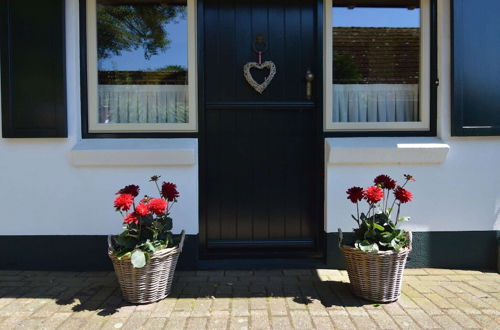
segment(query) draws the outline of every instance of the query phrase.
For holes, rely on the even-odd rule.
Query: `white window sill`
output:
[[[446,159],[450,147],[438,138],[426,137],[370,137],[366,138],[326,138],[326,159],[329,165],[352,165],[385,164],[436,164],[443,163]]]
[[[193,166],[196,162],[197,139],[89,139],[80,141],[72,148],[70,156],[70,161],[73,166],[81,167],[90,166]]]

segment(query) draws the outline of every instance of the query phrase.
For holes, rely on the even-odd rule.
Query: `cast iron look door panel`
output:
[[[322,146],[319,139],[321,111],[317,103],[317,84],[321,84],[321,77],[313,81],[311,99],[306,98],[306,70],[318,73],[318,30],[316,1],[246,0],[207,0],[198,14],[203,15],[201,62],[204,72],[202,79],[203,96],[200,105],[203,115],[200,140],[201,188],[201,206],[200,237],[203,252],[209,255],[228,252],[256,256],[256,250],[265,255],[282,254],[287,251],[316,251],[322,215]],[[245,81],[242,67],[248,62],[259,62],[251,46],[259,33],[263,38],[268,49],[262,56],[262,61],[270,60],[276,64],[277,74],[264,92],[260,95]],[[269,71],[252,69],[251,73],[258,83],[262,82]]]

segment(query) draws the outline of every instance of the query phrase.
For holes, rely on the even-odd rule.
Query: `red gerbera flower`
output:
[[[412,193],[409,191],[401,187],[397,187],[395,191],[394,192],[395,198],[402,203],[404,203],[411,202],[413,197]]]
[[[140,187],[136,185],[128,185],[123,188],[119,190],[116,194],[129,194],[134,196],[134,197],[138,196],[140,189]]]
[[[139,215],[141,216],[145,216],[149,214],[150,213],[147,205],[143,203],[139,203],[135,208],[135,212]]]
[[[131,223],[138,224],[139,222],[139,218],[137,216],[136,212],[132,212],[132,213],[127,214],[124,219],[124,223]]]
[[[383,199],[384,195],[383,191],[380,187],[376,186],[372,186],[367,188],[364,192],[364,196],[367,201],[372,204],[376,203]]]
[[[352,203],[357,203],[357,202],[362,200],[364,195],[363,192],[363,188],[354,186],[346,191],[346,192],[348,195],[347,199],[350,199]]]
[[[166,209],[168,204],[166,203],[168,202],[163,199],[159,198],[154,198],[149,201],[147,205],[150,211],[155,214],[157,215],[161,215],[165,213]]]
[[[177,198],[179,197],[179,193],[176,188],[176,185],[172,183],[168,182],[163,182],[161,191],[161,195],[166,199],[169,201],[173,201]]]
[[[117,211],[121,210],[123,211],[127,211],[129,210],[133,203],[134,196],[130,194],[119,194],[121,195],[117,196],[114,202],[114,206],[116,210]]]
[[[378,175],[374,180],[375,185],[379,185],[381,188],[386,189],[392,190],[393,189],[396,187],[396,181],[394,180],[390,177],[386,175]]]

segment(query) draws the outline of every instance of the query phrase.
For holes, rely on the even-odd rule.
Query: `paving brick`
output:
[[[435,328],[439,328],[439,325],[431,319],[431,317],[426,314],[423,310],[419,309],[408,309],[407,311],[408,315],[412,317],[421,327],[432,329]]]
[[[371,317],[381,329],[397,329],[398,327],[389,315],[382,308],[378,307],[378,309],[372,309],[368,310],[368,313]]]
[[[443,314],[443,313],[439,307],[432,303],[429,299],[423,297],[421,298],[412,298],[413,301],[423,310],[429,315],[439,315]]]
[[[127,318],[108,318],[110,319],[106,320],[101,329],[111,330],[112,329],[114,330],[123,328],[123,327],[127,320]]]
[[[251,329],[270,329],[271,327],[269,320],[269,314],[267,310],[252,310],[250,315],[250,319]]]
[[[248,317],[234,316],[236,317],[232,317],[231,316],[229,329],[232,330],[245,330],[249,329],[249,321]]]
[[[229,321],[229,317],[213,316],[209,319],[208,324],[208,329],[215,330],[223,330],[227,329]]]
[[[288,330],[292,329],[292,326],[290,321],[288,317],[286,316],[273,316],[271,320],[272,329],[277,330]]]
[[[396,315],[397,316],[393,316],[394,321],[398,324],[398,326],[404,329],[421,329],[421,327],[417,324],[415,322],[412,318],[408,316]]]
[[[437,322],[439,325],[445,329],[449,329],[451,328],[455,329],[459,329],[462,327],[458,324],[451,318],[447,315],[437,315],[433,317],[433,320]]]
[[[448,309],[450,310],[446,310],[447,314],[455,321],[463,327],[468,328],[477,328],[479,327],[478,323],[458,309]]]
[[[188,317],[186,328],[189,329],[194,329],[198,330],[205,329],[207,325],[208,321],[208,318],[202,317],[190,317],[189,319]]]
[[[250,315],[249,310],[249,300],[247,299],[235,298],[236,299],[232,299],[231,311],[231,315],[236,316],[246,316]]]
[[[183,329],[187,321],[187,317],[182,315],[176,315],[176,312],[173,312],[169,318],[165,326],[165,329],[172,330],[176,330]]]
[[[39,325],[39,329],[43,330],[48,329],[54,329],[56,328],[72,315],[72,313],[68,312],[64,312],[66,313],[53,313],[51,316],[47,317],[41,319],[43,320]]]
[[[454,305],[449,302],[450,301],[446,299],[439,295],[435,293],[429,293],[424,296],[436,306],[441,309],[446,308],[454,308]]]
[[[450,302],[462,311],[467,314],[481,314],[481,312],[463,299],[456,297],[458,298],[451,299]]]
[[[341,315],[336,315],[331,317],[332,323],[334,324],[334,328],[339,329],[354,329],[357,327],[356,326],[352,321],[350,317],[346,315],[345,316]]]
[[[272,316],[273,315],[274,316],[287,315],[287,309],[286,302],[284,298],[270,298],[268,301],[269,308]]]
[[[209,298],[197,298],[195,302],[192,312],[191,316],[196,317],[206,317],[210,316],[210,309],[213,301]]]
[[[297,311],[290,311],[290,315],[293,326],[297,329],[312,329],[312,321],[311,317],[307,311],[295,310]]]
[[[495,319],[487,315],[472,315],[472,318],[480,325],[482,329],[499,329],[500,327],[500,323],[496,321],[495,320]],[[497,320],[500,321],[500,319]]]

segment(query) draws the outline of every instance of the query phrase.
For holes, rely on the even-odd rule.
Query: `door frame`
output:
[[[315,258],[326,258],[325,205],[325,156],[324,122],[324,73],[325,63],[323,58],[325,53],[324,44],[324,0],[304,0],[316,3],[316,29],[315,39],[316,43],[315,78],[317,84],[315,91],[316,101],[315,146],[317,157],[317,166],[316,170],[318,174],[316,207],[317,211],[316,246],[314,253],[300,254],[293,250],[289,253],[279,254],[280,258],[298,258],[302,257]],[[205,112],[206,108],[205,99],[204,34],[204,0],[197,0],[196,7],[197,82],[198,90],[198,98],[197,103],[198,107],[198,147],[199,219],[199,259],[205,259],[241,257],[240,253],[235,254],[228,252],[214,254],[209,252],[207,248],[207,210],[205,194],[206,166],[205,144],[206,138],[206,129]]]

